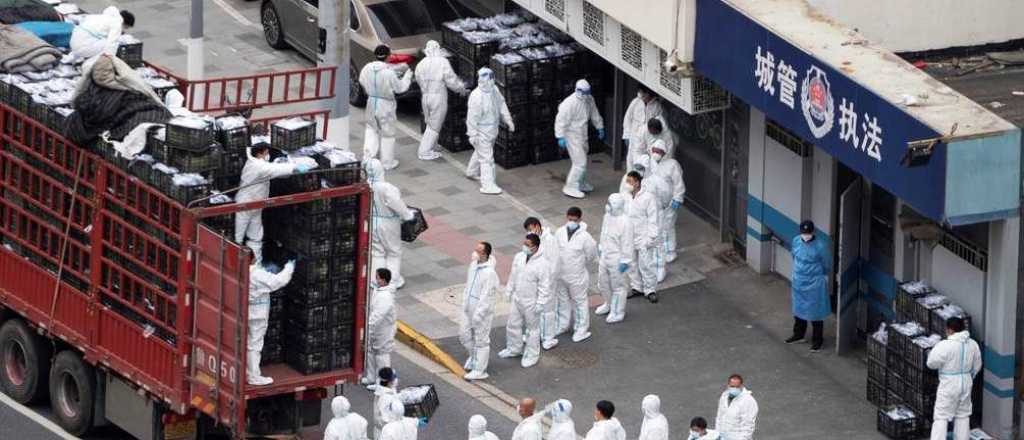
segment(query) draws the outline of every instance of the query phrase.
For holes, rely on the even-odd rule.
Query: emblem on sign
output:
[[[826,74],[818,67],[812,66],[808,71],[802,84],[801,99],[801,105],[804,117],[812,134],[818,139],[822,138],[829,133],[834,124],[835,105]]]

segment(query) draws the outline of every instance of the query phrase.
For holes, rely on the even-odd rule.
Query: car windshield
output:
[[[469,15],[467,10],[454,4],[453,0],[395,0],[368,5],[368,12],[379,31],[382,39],[398,38],[435,32],[439,30],[442,23]]]

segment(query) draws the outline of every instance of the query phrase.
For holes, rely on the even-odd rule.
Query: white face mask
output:
[[[690,433],[689,440],[696,440],[700,438],[700,433],[691,430]]]
[[[808,242],[812,240],[814,236],[812,235],[814,234],[806,233],[801,233],[800,235],[801,239],[805,242]]]
[[[655,162],[659,162],[662,160],[663,156],[662,154],[657,153],[653,153],[652,156]]]

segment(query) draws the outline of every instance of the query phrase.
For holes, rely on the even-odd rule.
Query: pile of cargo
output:
[[[920,280],[900,284],[896,300],[896,321],[888,326],[884,322],[876,333],[869,335],[867,344],[868,364],[867,399],[878,407],[878,430],[893,438],[914,438],[928,434],[930,428],[938,382],[938,372],[927,367],[926,362],[931,349],[946,336],[946,321],[954,316],[964,319],[966,326],[970,329],[970,317],[960,307],[950,303],[948,299]]]
[[[495,82],[505,99],[517,129],[513,134],[501,126],[494,153],[496,163],[505,169],[559,160],[562,156],[554,136],[554,122],[559,102],[574,92],[576,81],[585,77],[591,84],[595,99],[600,102],[606,88],[602,77],[594,73],[603,71],[593,65],[601,60],[590,55],[588,51],[566,34],[542,22],[527,12],[521,11],[484,18],[467,18],[444,23],[442,30],[442,45],[454,55],[450,59],[455,71],[469,87],[475,86],[478,69],[489,66],[495,73]],[[450,151],[459,151],[471,148],[465,135],[466,99],[449,93],[449,111],[439,143]],[[592,135],[591,154],[603,149]]]

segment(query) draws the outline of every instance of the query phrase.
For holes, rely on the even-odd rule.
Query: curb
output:
[[[463,377],[467,373],[462,365],[451,356],[442,350],[428,338],[424,336],[403,321],[398,320],[396,338],[414,350],[422,354],[448,370],[459,378]]]

